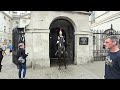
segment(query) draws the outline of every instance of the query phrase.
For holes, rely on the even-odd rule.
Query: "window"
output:
[[[93,44],[97,43],[95,41],[96,39],[95,38],[97,37],[93,36]]]
[[[90,22],[91,24],[95,23],[95,11],[92,11],[92,13],[90,17],[89,16]]]
[[[16,24],[19,24],[18,20],[17,22],[16,20]]]
[[[6,17],[4,16],[5,21],[6,19]]]
[[[6,26],[4,26],[4,32],[6,32]]]
[[[23,23],[26,23],[26,20],[23,20]]]
[[[12,14],[17,15],[17,12],[15,11],[12,12],[14,13]]]
[[[10,32],[10,27],[9,29],[9,34]]]
[[[0,37],[0,42],[2,42],[2,37]]]
[[[23,15],[25,13],[20,13],[20,15]]]

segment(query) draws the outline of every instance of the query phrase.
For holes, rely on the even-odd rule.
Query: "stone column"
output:
[[[25,40],[26,38],[25,42],[26,40],[26,52],[30,53],[29,54],[28,59],[28,64],[32,66],[32,68],[48,67],[50,67],[49,51],[49,31],[48,29],[44,29],[43,31],[43,29],[39,30],[37,29],[33,29],[35,30],[30,30],[26,31]]]
[[[78,65],[78,64],[82,64],[90,62],[92,58],[91,59],[92,53],[92,48],[90,47],[92,44],[92,41],[91,43],[92,39],[89,32],[82,31],[80,32],[75,32],[75,56],[74,61],[75,59],[74,63]],[[88,45],[80,45],[80,40],[79,42],[80,38],[80,37],[84,37],[88,38]],[[90,46],[89,46],[89,45],[90,45]]]

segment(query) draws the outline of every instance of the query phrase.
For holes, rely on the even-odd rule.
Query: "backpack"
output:
[[[24,57],[20,56],[18,59],[18,60],[20,63],[24,63],[25,61],[26,60],[22,58]]]

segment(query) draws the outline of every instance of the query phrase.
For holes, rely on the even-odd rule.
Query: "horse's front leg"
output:
[[[66,60],[65,58],[65,69],[67,69]]]
[[[59,69],[57,70],[60,70],[61,69],[60,65],[61,67],[61,58],[60,57],[58,58],[59,62]]]
[[[64,59],[63,57],[64,61],[65,69],[67,69],[66,60],[65,53],[64,55]]]

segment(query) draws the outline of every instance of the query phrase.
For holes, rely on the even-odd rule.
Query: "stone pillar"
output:
[[[80,31],[82,32],[75,32],[75,56],[74,61],[75,59],[74,63],[78,65],[78,64],[82,64],[90,62],[92,60],[92,56],[91,58],[92,54],[92,48],[90,46],[92,45],[92,41],[91,43],[92,39],[90,33],[88,32],[82,31],[84,32]],[[80,45],[80,41],[79,41],[81,36],[81,39],[83,37],[88,38],[88,45]]]
[[[42,30],[44,29],[39,30],[37,29],[33,29],[35,30],[30,30],[26,31],[25,40],[26,38],[25,42],[26,40],[26,52],[27,52],[29,53],[28,60],[27,64],[32,66],[32,68],[48,67],[50,67],[49,51],[49,31],[48,29],[44,30],[46,29]]]

